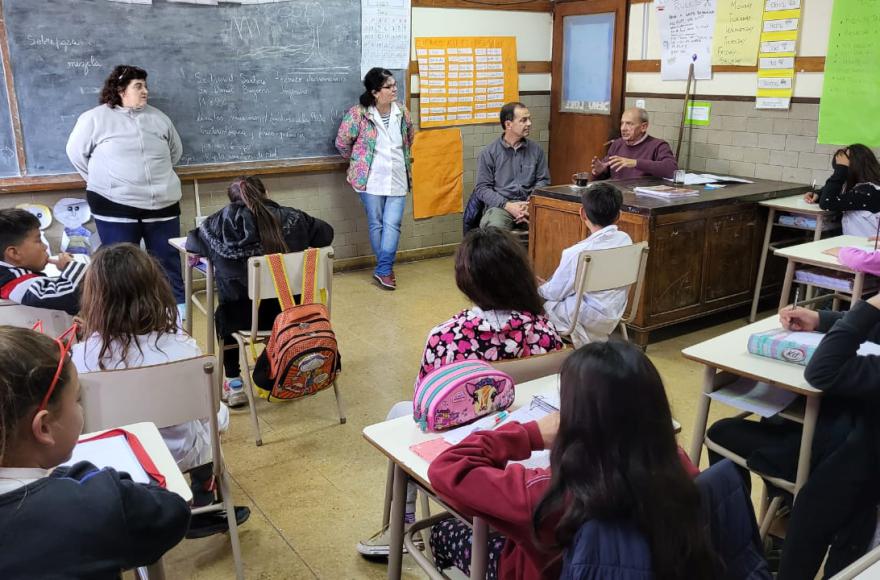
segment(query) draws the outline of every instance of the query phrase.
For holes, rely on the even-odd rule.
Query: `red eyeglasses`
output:
[[[59,337],[54,339],[59,348],[60,353],[58,365],[55,373],[47,391],[38,407],[37,412],[46,410],[50,399],[56,387],[69,352],[76,341],[76,333],[78,329],[78,325],[75,321],[72,326],[62,333]],[[43,326],[42,321],[38,321],[32,329],[43,333]]]

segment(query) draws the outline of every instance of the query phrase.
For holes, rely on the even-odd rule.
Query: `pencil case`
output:
[[[424,376],[415,389],[413,404],[413,418],[422,431],[439,431],[463,425],[488,414],[506,409],[513,403],[515,396],[514,381],[509,375],[482,361],[472,360],[456,362],[436,369]]]
[[[798,336],[807,333],[796,333],[780,329],[753,333],[749,338],[748,345],[748,351],[753,354],[800,365],[806,366],[813,355],[818,345],[818,341],[808,341],[798,340]]]

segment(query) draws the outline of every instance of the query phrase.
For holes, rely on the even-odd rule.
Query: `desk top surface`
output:
[[[800,394],[814,395],[822,393],[808,384],[804,377],[805,367],[749,353],[747,348],[749,337],[754,333],[782,327],[775,315],[697,344],[682,350],[682,354],[685,358],[756,380],[763,381]]]
[[[743,184],[729,184],[722,188],[708,190],[701,186],[684,186],[690,189],[696,189],[700,195],[671,200],[635,194],[632,188],[644,186],[671,185],[668,181],[658,178],[642,178],[626,180],[608,180],[623,191],[624,196],[622,209],[626,212],[646,215],[679,212],[684,210],[699,209],[728,204],[758,202],[773,198],[788,197],[806,192],[810,186],[793,183],[750,178],[755,183]],[[580,202],[580,195],[587,188],[580,188],[570,185],[557,185],[535,189],[535,195],[568,201]]]
[[[442,433],[433,432],[423,433],[409,415],[364,427],[363,435],[369,442],[401,467],[421,485],[430,488],[427,474],[429,462],[416,454],[410,449],[412,445],[442,437]],[[558,389],[559,375],[552,375],[516,385],[516,397],[511,411],[529,403],[535,394],[551,392]]]
[[[832,215],[837,212],[822,210],[817,203],[811,204],[805,202],[802,194],[791,196],[766,200],[759,203],[763,206],[770,207],[778,210],[791,212],[806,215]]]
[[[873,251],[875,245],[873,241],[868,241],[866,237],[845,235],[841,235],[822,239],[816,241],[787,247],[774,250],[775,255],[785,258],[796,260],[797,262],[825,267],[847,272],[854,272],[839,262],[836,256],[822,253],[827,249],[842,247],[854,247],[868,251]]]

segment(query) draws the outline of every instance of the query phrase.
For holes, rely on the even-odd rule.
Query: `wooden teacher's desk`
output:
[[[803,193],[807,186],[783,182],[755,179],[749,184],[732,184],[720,189],[705,190],[700,186],[689,186],[700,191],[698,196],[669,200],[634,194],[633,187],[666,184],[662,179],[646,179],[610,181],[624,192],[619,228],[631,236],[634,242],[647,241],[650,248],[642,299],[638,313],[630,327],[630,337],[640,345],[646,345],[651,331],[750,303],[757,273],[767,212],[759,207],[759,201]],[[529,251],[537,275],[548,279],[558,265],[562,250],[587,237],[588,231],[579,216],[581,188],[564,185],[536,189],[530,201]],[[768,276],[764,286],[764,295],[768,296],[779,287],[781,276]]]

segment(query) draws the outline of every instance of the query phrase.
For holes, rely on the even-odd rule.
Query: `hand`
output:
[[[609,165],[613,171],[618,171],[624,168],[632,168],[636,166],[638,160],[623,157],[619,156],[611,156],[609,159]]]
[[[522,201],[512,201],[506,203],[503,207],[513,218],[516,223],[528,222],[528,202]]]
[[[814,204],[818,202],[819,196],[816,192],[806,192],[803,197],[804,202],[810,204]]]
[[[65,252],[61,252],[54,258],[50,257],[49,262],[56,266],[62,272],[73,260],[73,256],[70,254]]]
[[[555,412],[547,415],[536,421],[543,440],[545,449],[551,449],[555,440],[559,427],[559,413]]]
[[[594,176],[600,175],[605,172],[608,167],[608,164],[604,162],[597,157],[593,157],[591,164],[591,171]]]
[[[199,263],[201,259],[201,256],[197,254],[187,254],[187,263],[190,268],[196,267]]]
[[[874,307],[878,309],[880,309],[880,294],[877,294],[867,300],[868,303]]]
[[[824,250],[822,253],[828,255],[836,257],[838,257],[839,253],[842,248],[840,247],[835,247]]]
[[[819,316],[818,312],[801,307],[793,308],[786,306],[779,311],[780,321],[782,325],[786,330],[811,332],[816,330],[819,325]]]
[[[845,150],[841,150],[836,153],[834,159],[834,163],[838,165],[849,166],[850,162],[847,154]]]
[[[542,285],[546,283],[546,280],[536,275],[536,278],[538,285]]]

